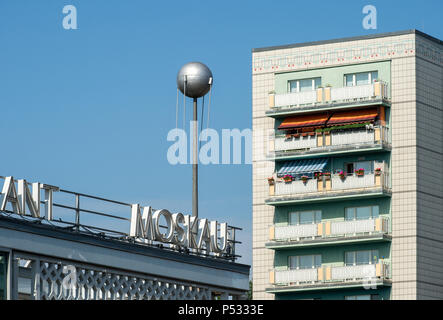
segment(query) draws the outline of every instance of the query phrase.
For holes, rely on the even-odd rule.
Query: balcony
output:
[[[388,90],[388,84],[382,81],[378,81],[371,84],[338,88],[329,87],[323,88],[319,88],[314,91],[300,92],[280,94],[270,93],[269,98],[269,110],[265,112],[268,116],[277,117],[300,112],[323,110],[328,109],[363,106],[378,104],[388,106],[390,105]]]
[[[277,225],[271,226],[269,230],[269,238],[270,242],[266,243],[266,247],[272,249],[287,249],[297,247],[305,247],[321,245],[322,246],[329,244],[333,245],[342,242],[350,243],[357,242],[390,241],[389,228],[388,219],[380,217],[375,219],[354,220],[342,221],[326,221],[314,224],[294,225],[279,226]]]
[[[291,270],[281,270],[275,269],[270,272],[270,283],[274,286],[271,288],[267,288],[266,291],[272,293],[295,291],[300,291],[326,289],[330,289],[356,287],[372,288],[378,285],[391,285],[390,277],[389,262],[381,260],[376,264],[341,266],[336,266],[324,265],[318,268]]]
[[[316,201],[323,201],[340,200],[344,198],[359,198],[379,196],[390,196],[391,192],[390,187],[389,175],[387,173],[375,172],[369,172],[362,175],[353,174],[342,177],[335,175],[328,177],[323,176],[319,179],[295,180],[287,183],[283,179],[274,177],[268,180],[269,184],[269,198],[265,200],[265,203],[271,205],[278,205],[298,203],[304,203]]]
[[[277,135],[271,134],[269,138],[269,150],[268,157],[280,160],[285,159],[294,159],[338,153],[349,153],[367,151],[383,151],[391,149],[388,127],[382,126],[369,126],[358,130],[351,130],[314,133],[309,134]]]

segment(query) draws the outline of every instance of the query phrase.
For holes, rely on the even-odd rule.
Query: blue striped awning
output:
[[[287,161],[283,163],[282,167],[278,170],[277,175],[282,176],[288,174],[292,175],[305,173],[322,172],[326,166],[328,162],[328,158],[319,158],[315,159],[311,159],[292,161]]]

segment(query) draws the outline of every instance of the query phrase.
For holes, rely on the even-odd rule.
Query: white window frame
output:
[[[353,77],[352,87],[353,86],[357,86],[357,83],[356,78],[357,74],[368,74],[369,84],[371,84],[373,83],[375,79],[372,79],[372,74],[376,72],[378,77],[378,70],[373,70],[375,71],[361,72],[346,74],[344,76],[344,85],[346,88],[347,84],[346,77],[352,75]]]
[[[292,256],[288,256],[288,269],[293,270],[303,270],[306,268],[301,269],[300,266],[300,257],[311,256],[312,258],[312,265],[311,269],[314,269],[322,265],[322,258],[321,254],[315,254],[313,255],[304,255]],[[291,258],[296,258],[297,262],[296,263],[296,267],[292,267],[291,264]],[[321,265],[317,266],[315,264],[316,257],[320,257],[320,264]],[[311,268],[307,268],[305,269],[309,269]]]
[[[369,207],[371,212],[371,215],[369,219],[374,219],[374,207],[378,207],[378,211],[379,213],[378,218],[380,215],[380,206],[378,205],[373,205],[369,206],[363,206],[351,207],[346,207],[345,210],[345,220],[348,221],[353,221],[357,220],[356,217],[356,210],[359,208],[367,208]],[[353,219],[346,220],[346,211],[349,209],[353,209],[354,213],[353,215]]]
[[[307,210],[303,211],[297,211],[289,212],[288,215],[288,225],[301,225],[300,220],[300,215],[301,213],[312,212],[314,216],[314,220],[313,220],[312,224],[320,223],[322,219],[322,211],[320,210]],[[291,215],[297,215],[297,223],[293,224],[291,222]],[[319,213],[320,217],[319,221],[316,220],[317,214],[315,213]]]
[[[316,90],[315,84],[315,80],[318,79],[320,79],[320,83],[319,86],[321,86],[321,77],[316,77],[314,78],[309,78],[293,80],[289,80],[288,83],[288,88],[287,88],[289,93],[296,93],[300,92],[300,81],[305,80],[312,80],[312,91]],[[295,82],[296,84],[296,91],[291,91],[291,83],[292,83]]]
[[[375,261],[375,263],[372,262],[374,256],[378,256],[377,257],[379,261],[380,257],[379,250],[375,249],[371,250],[365,250],[347,251],[345,253],[345,264],[346,266],[350,266],[351,265],[347,264],[346,258],[348,253],[352,253],[354,256],[354,261],[352,265],[355,266],[357,265],[356,262],[357,261],[356,256],[357,252],[370,252],[370,258],[369,265],[372,265],[378,263],[378,261]],[[374,254],[375,253],[377,254]]]

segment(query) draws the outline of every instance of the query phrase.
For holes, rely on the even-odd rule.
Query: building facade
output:
[[[443,68],[442,41],[414,29],[400,32],[274,47],[254,49],[252,65],[253,92],[253,299],[443,299]]]

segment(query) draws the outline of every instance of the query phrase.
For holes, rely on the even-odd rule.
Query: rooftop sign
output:
[[[164,243],[176,248],[187,248],[199,253],[222,255],[230,251],[230,242],[236,243],[228,238],[228,224],[197,218],[179,213],[172,213],[165,209],[157,210],[149,206],[142,207],[138,204],[121,204],[131,206],[131,214],[129,219],[124,219],[130,221],[130,231],[125,234],[140,243],[150,244],[156,242]],[[0,196],[0,211],[6,211],[9,204],[13,212],[22,216],[28,216],[54,222],[54,206],[81,211],[88,211],[61,205],[54,204],[54,194],[60,192],[67,192],[77,196],[89,197],[101,200],[117,203],[113,201],[65,191],[55,186],[39,183],[29,183],[24,179],[16,180],[12,177],[4,177],[4,181]],[[44,200],[40,199],[42,190],[44,194]],[[44,204],[44,212],[41,212],[41,204]]]

